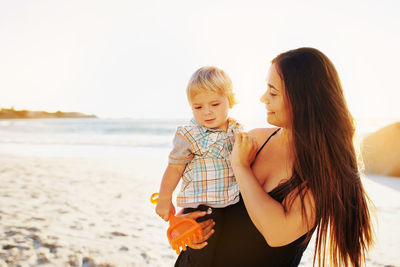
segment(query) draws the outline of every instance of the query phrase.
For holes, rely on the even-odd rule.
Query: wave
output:
[[[182,124],[182,121],[148,120],[116,119],[24,119],[20,120],[0,120],[0,131],[17,132],[46,133],[90,133],[111,134],[118,133],[137,134],[147,133],[160,135],[173,133],[176,129],[177,125]]]
[[[0,120],[0,143],[7,144],[23,144],[48,145],[52,144],[61,145],[78,145],[85,146],[89,145],[100,146],[117,146],[140,147],[167,147],[171,145],[173,135],[178,125],[182,124],[182,121],[172,120],[144,120],[122,119],[25,119],[21,120]]]

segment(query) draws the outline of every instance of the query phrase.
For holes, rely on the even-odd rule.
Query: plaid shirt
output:
[[[231,167],[230,158],[234,140],[234,132],[242,131],[242,126],[233,119],[229,119],[227,132],[216,129],[210,129],[200,125],[193,119],[187,125],[178,127],[174,140],[174,147],[169,156],[169,163],[176,164],[187,164],[182,179],[181,188],[177,197],[177,205],[181,207],[196,207],[201,204],[216,207],[223,207],[239,202],[239,190]]]

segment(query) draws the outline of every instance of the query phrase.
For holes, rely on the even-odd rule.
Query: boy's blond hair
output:
[[[190,79],[186,90],[189,103],[191,103],[191,101],[194,96],[202,91],[209,91],[214,92],[227,97],[229,102],[229,107],[231,108],[237,103],[232,89],[232,82],[228,75],[222,70],[216,67],[212,66],[206,66],[202,67],[195,72]]]

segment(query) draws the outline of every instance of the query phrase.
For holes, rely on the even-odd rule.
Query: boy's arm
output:
[[[175,213],[175,209],[172,203],[172,194],[180,180],[182,176],[186,166],[186,164],[173,164],[169,163],[164,173],[160,187],[159,194],[159,198],[158,203],[156,209],[156,213],[166,221],[168,221],[169,216],[170,212]]]

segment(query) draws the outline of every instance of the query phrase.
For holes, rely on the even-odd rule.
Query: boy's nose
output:
[[[206,114],[210,114],[211,113],[211,109],[210,108],[206,108],[204,109],[205,113]]]

